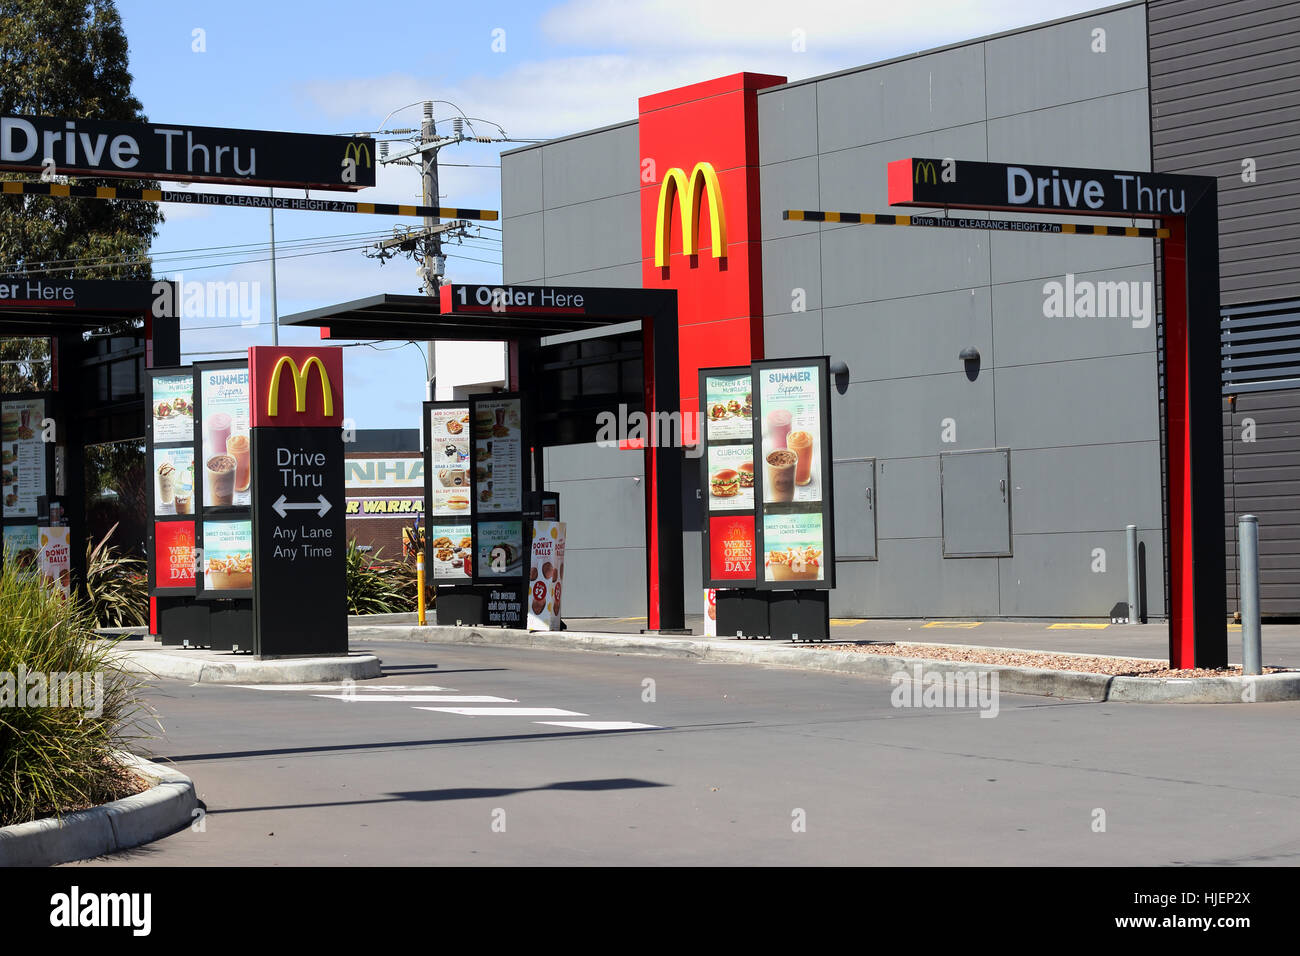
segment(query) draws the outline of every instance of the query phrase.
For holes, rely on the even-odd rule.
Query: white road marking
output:
[[[264,685],[230,685],[239,688],[269,691],[281,690],[288,691],[340,691],[344,687],[339,683],[327,684],[286,684]],[[426,692],[456,692],[455,688],[432,685],[375,685],[355,684],[354,689],[359,692],[421,691]]]
[[[315,694],[311,696],[352,702],[367,701],[400,702],[414,703],[423,702],[467,703],[518,703],[515,699],[487,696],[453,695],[416,695],[365,693],[367,694]]]
[[[643,729],[664,729],[658,725],[654,725],[627,721],[534,721],[536,724],[589,730],[608,731]]]
[[[555,708],[503,707],[417,707],[416,709],[456,714],[467,716],[524,716],[585,717],[587,714]]]

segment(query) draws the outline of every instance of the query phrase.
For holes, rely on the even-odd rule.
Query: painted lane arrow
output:
[[[317,502],[293,503],[288,503],[283,493],[270,507],[282,518],[286,517],[287,510],[312,510],[317,511],[319,517],[323,517],[332,507],[331,503],[322,495],[318,495]]]

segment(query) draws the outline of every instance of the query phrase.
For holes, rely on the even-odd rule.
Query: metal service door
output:
[[[834,513],[837,560],[877,560],[876,519],[875,458],[857,459],[841,459],[834,462],[834,485],[836,498]]]
[[[1009,449],[984,449],[940,454],[943,546],[944,557],[990,557],[1011,555],[1011,486],[1009,468]]]

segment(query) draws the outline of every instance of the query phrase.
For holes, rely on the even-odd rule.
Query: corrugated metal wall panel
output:
[[[1300,616],[1300,376],[1300,51],[1295,24],[1300,23],[1300,0],[1150,0],[1147,5],[1152,126],[1153,170],[1218,176],[1220,192],[1220,270],[1224,352],[1225,533],[1229,551],[1228,588],[1231,608],[1237,607],[1236,517],[1251,512],[1260,518],[1261,601],[1263,613],[1273,617]],[[1255,160],[1255,182],[1242,182],[1243,159]],[[1242,440],[1246,420],[1254,421],[1253,441]]]
[[[1300,0],[1150,0],[1147,6],[1149,46],[1153,165],[1155,171],[1218,175],[1220,182],[1222,304],[1237,304],[1300,296],[1300,143],[1300,46],[1295,25],[1300,21]],[[1242,160],[1256,160],[1256,182],[1242,182]]]

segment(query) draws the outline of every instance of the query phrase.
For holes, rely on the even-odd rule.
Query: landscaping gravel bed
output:
[[[1170,669],[1167,661],[1002,649],[973,648],[964,646],[898,643],[856,643],[852,644],[812,644],[804,646],[819,650],[929,659],[954,662],[1025,667],[1119,676],[1159,678],[1187,678],[1241,676],[1241,667],[1236,664],[1222,669]],[[1263,667],[1264,673],[1281,673],[1288,669],[1275,667]]]

